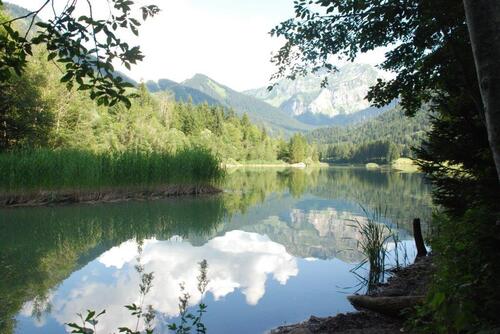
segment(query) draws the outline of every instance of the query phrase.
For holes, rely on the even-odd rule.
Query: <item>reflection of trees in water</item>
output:
[[[400,173],[377,171],[370,171],[360,168],[330,168],[328,169],[285,169],[281,170],[267,169],[234,171],[228,178],[225,188],[237,191],[227,198],[226,204],[231,203],[228,207],[235,211],[245,212],[249,207],[264,202],[270,193],[279,193],[287,190],[294,198],[298,198],[305,193],[310,193],[321,198],[345,200],[360,204],[370,210],[380,207],[387,208],[389,216],[403,224],[410,224],[413,218],[418,217],[425,222],[430,220],[432,203],[430,193],[430,186],[425,183],[421,174]]]
[[[412,174],[370,171],[359,169],[330,169],[320,171],[319,183],[311,191],[314,195],[327,198],[349,200],[358,203],[370,210],[374,210],[380,207],[387,210],[389,218],[396,221],[405,226],[409,226],[413,218],[418,217],[427,222],[430,220],[432,203],[430,195],[430,187],[424,183],[421,174]]]
[[[74,271],[93,260],[105,251],[122,242],[134,238],[139,240],[149,238],[167,239],[174,235],[188,237],[192,235],[211,235],[226,214],[221,196],[211,198],[174,200],[138,203],[126,203],[89,206],[25,209],[0,211],[0,266],[2,270],[2,278],[0,282],[0,304],[0,333],[8,333],[13,331],[14,322],[12,318],[27,300],[45,300],[49,290],[60,283]],[[43,312],[38,308],[37,313]]]
[[[386,173],[347,169],[284,170],[236,171],[228,176],[225,187],[229,192],[221,196],[193,199],[185,198],[151,202],[125,203],[90,206],[77,206],[7,210],[0,211],[0,267],[2,271],[0,288],[0,332],[8,333],[13,331],[14,322],[13,318],[27,300],[40,301],[35,309],[39,315],[50,305],[44,303],[51,290],[77,269],[82,267],[112,247],[132,238],[140,240],[149,238],[168,239],[175,234],[189,239],[193,245],[201,245],[224,229],[241,229],[269,235],[272,240],[286,246],[289,253],[304,257],[332,258],[337,257],[353,263],[357,258],[356,252],[344,253],[346,248],[353,248],[345,242],[331,240],[350,232],[335,219],[340,214],[321,210],[293,211],[289,222],[270,217],[273,213],[298,203],[300,196],[307,192],[324,199],[344,199],[361,204],[369,208],[386,203],[397,216],[421,217],[425,220],[430,200],[427,186],[423,185],[420,175]],[[240,225],[232,221],[229,227],[221,224],[227,216],[248,212],[250,208],[263,203],[267,208],[266,216],[261,219]],[[242,221],[252,218],[241,214]]]
[[[387,209],[388,222],[396,222],[408,231],[413,217],[420,217],[425,221],[429,219],[431,212],[431,200],[428,187],[423,181],[421,175],[373,171],[362,169],[340,168],[330,169],[304,169],[276,170],[236,171],[231,174],[226,185],[228,189],[240,189],[243,195],[231,193],[228,196],[236,207],[244,208],[245,216],[236,216],[226,229],[238,229],[267,235],[274,241],[284,245],[291,254],[301,257],[338,258],[348,262],[358,262],[362,256],[355,247],[359,236],[346,222],[353,219],[364,220],[363,210],[358,205],[365,207],[369,212],[378,208]],[[327,207],[312,209],[311,204],[307,210],[294,209],[291,213],[290,222],[274,215],[282,208],[294,207],[300,202],[297,198],[306,193],[310,193],[320,198],[345,202],[352,202],[359,214],[353,213],[352,208],[338,209]],[[292,197],[270,196],[270,194],[288,191]],[[258,204],[262,204],[254,210],[247,210]],[[249,183],[248,175],[254,175]],[[327,206],[335,206],[332,202]]]

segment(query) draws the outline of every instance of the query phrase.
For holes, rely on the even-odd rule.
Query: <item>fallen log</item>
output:
[[[394,317],[404,317],[402,311],[412,308],[423,302],[424,296],[408,296],[386,297],[376,297],[361,295],[352,295],[347,297],[350,303],[358,310],[363,309],[372,311],[377,313]]]

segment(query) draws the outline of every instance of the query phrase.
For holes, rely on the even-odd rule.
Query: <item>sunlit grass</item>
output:
[[[208,183],[219,179],[223,174],[219,160],[206,150],[195,148],[184,150],[174,154],[162,153],[125,152],[121,153],[94,153],[89,151],[71,150],[37,150],[12,152],[0,154],[0,191],[10,191],[37,189],[46,190],[92,188],[120,186],[131,186],[173,184],[189,184]]]

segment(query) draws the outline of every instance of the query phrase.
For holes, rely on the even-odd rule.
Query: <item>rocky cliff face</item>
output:
[[[340,68],[338,72],[328,75],[328,84],[326,88],[321,88],[321,83],[324,77],[320,76],[309,75],[303,78],[299,78],[293,81],[289,80],[283,80],[270,92],[265,88],[258,89],[245,92],[247,94],[253,96],[262,100],[285,111],[290,115],[303,120],[312,117],[322,117],[333,118],[337,116],[354,114],[370,107],[370,103],[365,98],[369,88],[375,84],[378,78],[383,76],[377,69],[370,65],[362,64],[349,64]]]

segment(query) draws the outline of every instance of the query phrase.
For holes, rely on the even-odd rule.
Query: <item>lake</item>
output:
[[[98,325],[99,333],[117,332],[117,327],[136,324],[124,305],[137,302],[139,294],[139,276],[135,269],[140,249],[140,261],[148,272],[154,272],[153,286],[145,301],[157,311],[157,333],[168,333],[167,323],[178,322],[179,283],[183,283],[193,305],[202,300],[197,288],[198,262],[207,259],[209,283],[203,301],[209,308],[203,319],[210,333],[262,333],[277,326],[302,321],[312,315],[325,316],[353,310],[345,296],[363,288],[359,279],[351,272],[365,257],[356,249],[359,238],[355,222],[363,222],[376,211],[385,213],[383,221],[401,237],[400,252],[402,262],[411,262],[415,254],[411,232],[411,220],[417,216],[427,223],[431,214],[430,188],[420,174],[408,174],[359,168],[327,168],[306,170],[250,169],[230,170],[223,184],[224,194],[197,198],[186,197],[144,202],[131,202],[35,208],[0,209],[0,333],[68,333],[65,323],[78,321],[77,313],[85,314],[87,309],[106,310]],[[393,250],[390,261],[394,262]]]

